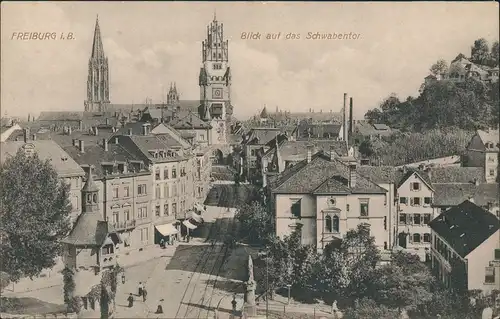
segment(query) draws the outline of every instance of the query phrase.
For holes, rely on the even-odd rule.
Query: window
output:
[[[155,198],[159,199],[160,197],[161,199],[161,194],[160,185],[156,185],[155,188]]]
[[[339,230],[339,217],[336,215],[335,214],[332,218],[332,224],[333,232],[337,232],[338,234]]]
[[[118,223],[119,221],[119,213],[117,212],[113,212],[113,223]]]
[[[129,197],[130,196],[129,187],[130,186],[125,186],[124,189],[124,195],[125,197]]]
[[[177,175],[176,168],[172,168],[172,178],[175,178],[173,179],[177,178]]]
[[[399,218],[399,224],[404,225],[406,224],[407,219],[407,215],[404,213],[400,213]]]
[[[178,196],[178,186],[177,184],[173,184],[172,186],[173,196],[174,197]]]
[[[145,243],[146,242],[148,241],[148,228],[143,228],[140,233],[141,235],[141,242]]]
[[[430,205],[431,203],[431,197],[424,197],[424,205]]]
[[[291,212],[294,217],[297,218],[301,218],[301,200],[299,199],[295,199],[297,200],[292,200],[291,208]]]
[[[412,197],[410,200],[411,207],[412,206],[420,206],[421,204],[421,199],[418,197]]]
[[[160,174],[160,170],[158,167],[155,172],[155,180],[160,180],[161,178]]]
[[[145,195],[147,194],[146,189],[146,184],[141,184],[139,185],[138,186],[138,195]]]
[[[113,198],[115,199],[119,197],[118,187],[114,187],[116,188],[113,188]]]
[[[105,255],[113,254],[114,253],[114,249],[113,245],[106,245],[106,246],[102,248],[102,254]]]
[[[495,174],[495,170],[494,169],[490,169],[489,171],[489,175],[492,176],[496,175]]]
[[[368,217],[369,213],[369,200],[367,199],[360,199],[360,216],[363,217]]]
[[[495,161],[495,157],[493,156],[489,156],[488,159],[489,162],[494,162]]]
[[[424,218],[423,216],[424,220],[424,224],[428,224],[431,220],[431,214],[424,214]]]
[[[170,186],[169,184],[165,184],[164,195],[165,199],[166,198],[170,197]]]
[[[332,232],[332,217],[329,215],[328,214],[325,218],[325,232],[330,233]]]
[[[205,140],[205,138],[204,134],[200,134],[200,140],[203,140],[201,141]]]
[[[348,203],[346,206],[346,210],[348,213],[350,209],[350,205]]]
[[[130,219],[130,209],[129,211],[128,209],[124,211],[124,221],[129,221]]]
[[[156,205],[155,210],[155,216],[160,216],[160,205]]]
[[[423,241],[427,243],[430,243],[431,241],[431,235],[428,233],[424,233],[423,237]]]
[[[143,218],[147,218],[147,207],[142,207],[138,209],[138,216],[136,216],[140,219]]]
[[[173,214],[177,214],[177,205],[176,203],[172,203],[172,212]]]
[[[418,233],[414,233],[413,236],[413,242],[418,243],[420,243],[421,239],[421,235]]]
[[[416,212],[413,216],[413,223],[416,225],[420,225],[421,223],[421,214],[417,213]]]
[[[485,267],[485,283],[490,284],[494,284],[495,282],[495,268],[493,267]]]
[[[169,172],[168,168],[164,168],[164,179],[168,179],[169,177]]]
[[[419,191],[420,189],[420,183],[418,182],[412,182],[411,184],[410,182],[410,187],[412,191]]]
[[[168,215],[167,216],[170,214],[169,209],[169,205],[170,204],[166,203],[164,205],[164,215]]]

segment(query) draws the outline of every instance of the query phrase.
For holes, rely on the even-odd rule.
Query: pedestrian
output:
[[[157,307],[157,309],[155,313],[156,314],[163,314],[163,309],[161,303],[161,299]]]
[[[237,312],[236,311],[237,302],[235,298],[236,298],[236,295],[233,295],[233,299],[231,303],[232,304],[232,308],[233,312]]]
[[[128,299],[127,297],[128,302],[128,306],[129,308],[133,307],[134,298],[132,294],[133,293],[130,293]]]
[[[142,296],[143,292],[143,290],[144,286],[143,286],[142,282],[139,282],[138,289],[138,296]]]
[[[143,302],[147,301],[146,300],[147,295],[147,291],[145,287],[144,286],[142,293],[143,298]]]
[[[160,242],[160,246],[161,248],[165,248],[165,242],[164,238],[161,238]]]

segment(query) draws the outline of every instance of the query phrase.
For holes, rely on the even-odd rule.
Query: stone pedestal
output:
[[[245,296],[245,300],[243,308],[243,312],[246,316],[247,317],[255,317],[257,314],[257,309],[255,301],[256,282],[252,280],[245,283],[246,289]]]

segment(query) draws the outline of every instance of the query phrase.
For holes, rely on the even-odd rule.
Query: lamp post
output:
[[[288,293],[288,302],[286,303],[290,304],[291,296],[291,284],[287,284],[286,287],[287,285]]]

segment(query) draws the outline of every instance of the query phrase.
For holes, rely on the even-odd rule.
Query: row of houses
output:
[[[158,244],[161,239],[169,239],[189,230],[196,228],[196,222],[191,222],[196,207],[200,208],[209,190],[212,159],[212,152],[210,143],[198,143],[198,139],[186,140],[179,131],[162,123],[154,126],[147,122],[126,123],[120,128],[94,127],[88,132],[68,129],[58,132],[54,132],[46,139],[40,139],[37,134],[30,134],[28,129],[24,129],[22,139],[2,142],[0,149],[2,163],[20,150],[29,155],[36,153],[43,160],[50,160],[56,171],[64,182],[71,185],[70,196],[72,207],[71,217],[74,224],[74,229],[67,242],[72,253],[68,260],[78,267],[104,267],[120,242],[120,253],[141,249],[149,245]],[[88,257],[78,249],[82,247],[91,247]],[[114,244],[109,249],[110,239]],[[107,234],[115,234],[108,239]]]
[[[432,248],[438,236],[430,224],[440,216],[447,214],[466,201],[494,220],[500,220],[498,178],[498,131],[477,131],[466,149],[466,166],[411,166],[397,167],[360,165],[353,148],[348,146],[347,141],[317,139],[297,140],[293,135],[276,128],[264,129],[253,129],[244,137],[239,152],[233,156],[233,163],[242,175],[253,176],[251,180],[262,187],[263,193],[269,201],[276,220],[276,234],[281,237],[291,234],[295,229],[300,229],[303,243],[315,245],[320,252],[328,243],[341,240],[347,231],[363,224],[368,226],[377,246],[383,251],[401,248],[419,255],[422,261],[433,261]],[[500,240],[497,236],[492,245],[481,248],[486,250],[485,262],[495,262],[494,249],[500,248]],[[483,286],[476,282],[470,286],[488,290],[491,285]],[[469,272],[478,270],[480,278],[488,270],[473,268]],[[499,229],[494,222],[492,230]],[[497,286],[500,281],[496,279]]]

